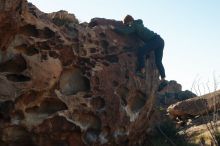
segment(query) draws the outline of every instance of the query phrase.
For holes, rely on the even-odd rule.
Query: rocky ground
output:
[[[216,91],[211,93],[181,101],[171,105],[168,108],[168,112],[171,118],[176,121],[179,128],[180,128],[180,132],[185,133],[188,137],[189,140],[195,143],[205,143],[204,146],[214,145],[218,145],[219,141],[219,126],[220,122],[219,115],[219,107],[220,91]]]

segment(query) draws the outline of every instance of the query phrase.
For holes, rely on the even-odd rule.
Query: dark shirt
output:
[[[135,20],[128,26],[115,28],[115,31],[119,33],[121,33],[127,35],[131,34],[135,34],[142,40],[145,42],[146,42],[155,37],[157,34],[150,30],[146,27],[144,27],[143,22],[141,19],[137,19],[139,20]]]

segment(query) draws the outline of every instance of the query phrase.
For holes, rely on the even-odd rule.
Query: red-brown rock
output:
[[[28,145],[51,146],[60,146],[109,145],[113,146],[120,145],[141,145],[146,138],[147,130],[153,123],[154,114],[153,109],[155,94],[158,84],[158,72],[155,65],[153,53],[146,62],[146,80],[142,79],[134,75],[137,59],[135,53],[135,49],[141,45],[141,41],[133,36],[124,36],[116,33],[110,29],[110,25],[121,25],[120,21],[96,18],[92,20],[89,24],[85,23],[80,24],[74,15],[63,11],[47,14],[42,12],[25,0],[0,0],[0,105],[0,109],[5,109],[8,116],[0,111],[0,116],[2,117],[0,134],[1,134],[0,144],[7,144],[13,141],[13,146]],[[15,133],[11,133],[14,129]]]

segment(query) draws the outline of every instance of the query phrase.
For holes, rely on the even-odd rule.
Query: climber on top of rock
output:
[[[118,27],[114,28],[112,25],[112,30],[113,28],[115,32],[127,35],[132,34],[134,34],[138,36],[144,43],[144,45],[138,49],[137,57],[138,59],[138,64],[136,72],[137,75],[141,77],[144,77],[145,71],[145,56],[149,54],[152,51],[154,51],[156,65],[159,71],[161,78],[162,81],[165,81],[165,71],[164,67],[162,63],[163,52],[164,46],[164,40],[157,34],[147,28],[143,25],[143,21],[141,19],[135,20],[134,19],[132,16],[128,15],[124,18],[123,25],[124,23],[125,27]]]

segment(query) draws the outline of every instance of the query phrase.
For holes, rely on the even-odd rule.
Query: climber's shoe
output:
[[[159,85],[158,90],[159,92],[165,88],[168,84],[168,81],[167,80],[163,80]]]

